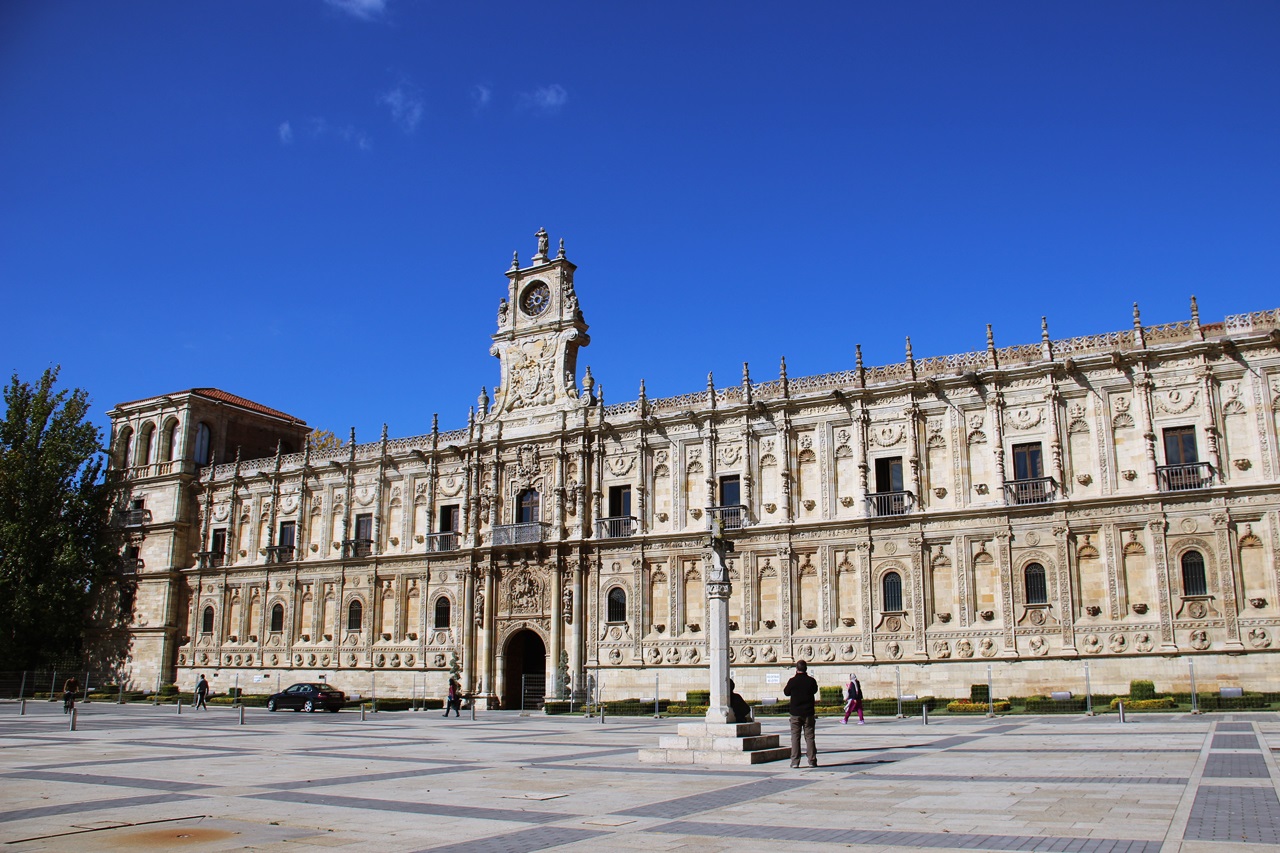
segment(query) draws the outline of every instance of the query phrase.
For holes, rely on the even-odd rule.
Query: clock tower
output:
[[[522,268],[515,254],[507,274],[509,280],[507,297],[500,301],[497,328],[490,352],[500,360],[501,385],[495,391],[493,405],[486,417],[501,419],[513,414],[534,415],[590,405],[592,384],[588,373],[581,395],[576,380],[577,349],[590,343],[573,285],[575,265],[566,260],[563,239],[555,257],[548,256],[548,234],[541,228],[537,234],[538,248],[529,265]]]

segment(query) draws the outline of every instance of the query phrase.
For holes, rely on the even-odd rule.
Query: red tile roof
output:
[[[301,419],[283,412],[216,388],[206,388],[189,389],[171,394],[164,394],[119,404],[117,406],[128,406],[167,396],[171,397],[183,394],[191,394],[242,408],[246,410],[289,421],[301,426],[306,426],[305,421]]]

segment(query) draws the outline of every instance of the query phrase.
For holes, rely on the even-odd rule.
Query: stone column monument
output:
[[[733,551],[733,544],[724,538],[722,522],[716,519],[710,536],[706,588],[709,607],[709,623],[707,656],[709,665],[710,699],[704,723],[682,723],[677,726],[677,735],[660,737],[659,747],[639,750],[639,760],[644,763],[696,764],[702,765],[751,764],[780,760],[789,756],[789,748],[779,746],[779,735],[761,735],[761,723],[735,720],[730,706],[728,602],[732,588],[724,555]]]

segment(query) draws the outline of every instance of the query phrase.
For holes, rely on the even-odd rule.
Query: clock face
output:
[[[536,316],[544,312],[550,303],[550,289],[544,282],[535,282],[525,289],[520,299],[520,305],[525,314],[532,316]]]

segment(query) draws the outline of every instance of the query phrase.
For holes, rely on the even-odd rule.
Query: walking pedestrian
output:
[[[851,712],[856,709],[858,716],[858,725],[865,724],[863,710],[863,694],[861,686],[856,674],[851,673],[849,682],[846,686],[846,705],[843,723],[847,725]]]
[[[784,694],[790,697],[791,768],[799,768],[800,756],[800,740],[803,732],[809,768],[818,767],[815,739],[815,698],[819,690],[818,684],[815,679],[807,674],[807,663],[803,659],[796,664],[796,673],[787,683],[784,688]]]
[[[207,710],[207,699],[209,692],[209,685],[203,674],[200,674],[194,691],[195,703],[195,709],[203,709]]]
[[[450,709],[454,711],[456,717],[460,717],[461,698],[460,685],[456,679],[450,678],[448,685],[448,692],[446,700],[445,711],[443,716],[448,718]]]

